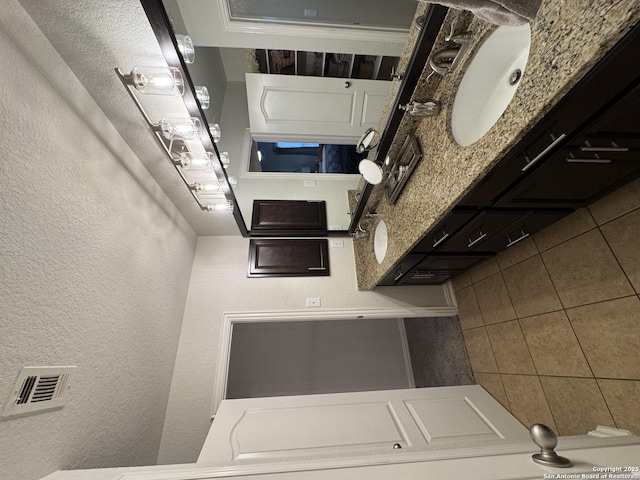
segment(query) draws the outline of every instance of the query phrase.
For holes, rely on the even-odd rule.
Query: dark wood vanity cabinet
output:
[[[328,241],[324,239],[291,239],[280,238],[276,239],[250,239],[248,277],[256,277],[330,276],[328,253]]]
[[[385,285],[440,284],[482,260],[513,246],[567,215],[577,208],[587,205],[640,175],[640,71],[635,67],[640,46],[640,26],[636,27],[556,105],[438,225],[431,229],[406,258],[421,254],[422,258],[408,270],[396,270],[384,279],[395,278],[395,283],[379,283]]]

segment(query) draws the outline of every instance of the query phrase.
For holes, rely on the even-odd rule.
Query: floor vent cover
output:
[[[3,411],[3,416],[14,415],[36,411],[60,407],[66,403],[66,396],[69,386],[70,377],[77,367],[73,366],[63,367],[24,367],[17,378],[14,389]]]

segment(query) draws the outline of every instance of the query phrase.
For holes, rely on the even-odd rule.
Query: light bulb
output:
[[[195,59],[195,50],[194,45],[192,40],[189,36],[185,35],[176,35],[177,45],[178,43],[178,48],[186,64],[192,64]]]
[[[205,180],[200,180],[202,181],[198,181],[191,186],[192,189],[199,193],[206,194],[217,194],[224,193],[221,186],[217,182],[213,182]]]
[[[219,124],[216,123],[209,126],[209,131],[213,139],[214,143],[218,143],[221,138],[221,130]]]
[[[184,81],[181,73],[177,68],[171,67],[154,67],[144,66],[146,67],[135,66],[132,70],[130,75],[135,88],[142,93],[160,95],[184,95]]]
[[[168,139],[196,139],[200,137],[202,133],[201,121],[197,118],[193,117],[188,119],[176,119],[164,118],[160,120],[159,127],[164,137]]]
[[[237,184],[237,177],[234,175],[229,175],[227,178],[227,180],[231,187],[235,187]]]
[[[223,152],[221,153],[220,154],[220,160],[222,164],[225,169],[229,166],[230,160],[229,153],[227,152]]]
[[[182,152],[178,160],[179,165],[185,170],[192,171],[212,171],[211,158],[212,160],[212,154],[208,152],[202,153]]]
[[[233,213],[233,203],[230,201],[220,203],[209,203],[203,206],[207,211],[217,213]]]
[[[199,102],[202,109],[208,109],[210,104],[210,98],[208,90],[206,86],[195,86],[196,96]]]

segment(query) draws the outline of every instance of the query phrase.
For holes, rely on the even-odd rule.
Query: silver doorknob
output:
[[[401,444],[397,443],[396,442],[393,446],[393,449],[400,449],[402,448]]]
[[[532,458],[534,462],[550,467],[565,468],[572,466],[572,462],[566,458],[558,455],[554,450],[557,445],[557,438],[554,432],[547,426],[543,424],[535,424],[530,427],[530,434],[533,441],[541,448],[541,452],[533,455]]]
[[[344,88],[349,88],[351,86],[351,82],[347,81],[345,81],[344,84]]]

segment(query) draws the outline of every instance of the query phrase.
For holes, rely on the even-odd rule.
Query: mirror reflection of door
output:
[[[345,145],[291,142],[253,142],[251,151],[250,172],[310,173],[333,174],[359,174],[358,167],[359,161],[366,157],[367,152],[357,153],[355,145]]]

